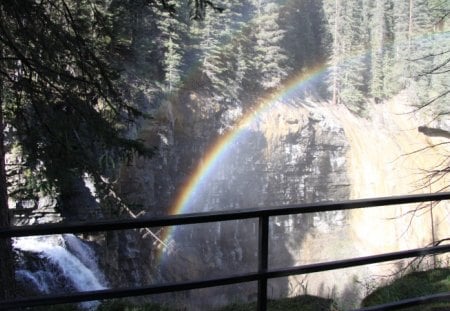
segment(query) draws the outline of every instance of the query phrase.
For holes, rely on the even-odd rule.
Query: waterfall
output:
[[[85,242],[70,233],[64,235],[42,236],[19,238],[15,239],[13,244],[18,258],[16,273],[16,277],[19,283],[32,293],[41,294],[53,294],[66,293],[76,291],[100,290],[106,288],[106,281],[98,266],[94,250]],[[100,302],[86,302],[79,305],[84,309],[93,310],[98,306]]]

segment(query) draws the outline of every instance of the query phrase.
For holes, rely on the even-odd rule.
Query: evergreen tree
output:
[[[386,23],[386,4],[384,0],[376,1],[373,11],[373,15],[371,25],[371,72],[370,91],[370,95],[377,100],[383,99],[384,95],[384,65],[386,49],[387,26]]]
[[[238,59],[239,51],[238,41],[235,37],[242,27],[242,15],[240,11],[241,5],[240,1],[233,0],[222,4],[220,12],[213,8],[206,8],[204,19],[192,27],[192,32],[197,39],[199,50],[200,69],[203,76],[209,85],[214,97],[219,100],[224,100],[228,101],[232,98],[237,98],[240,87],[237,82],[242,74],[242,67],[243,63]]]
[[[238,43],[232,46],[233,50],[229,55],[235,55],[235,59],[228,59],[227,73],[228,72],[234,75],[227,74],[228,87],[227,88],[232,98],[240,99],[244,90],[244,86],[245,76],[248,71],[248,64],[249,62],[244,52],[243,46]]]
[[[16,294],[14,262],[12,248],[12,244],[10,239],[0,239],[0,252],[2,255],[2,259],[0,262],[0,299],[5,300],[14,298]],[[11,223],[8,205],[7,180],[5,165],[5,150],[4,135],[3,130],[0,133],[0,211],[0,228],[6,228],[10,227]],[[4,86],[3,79],[0,79],[0,128],[5,129],[4,116]],[[0,42],[0,59],[4,60],[3,44]]]
[[[360,1],[350,1],[342,2],[339,0],[335,0],[325,2],[325,11],[328,17],[329,32],[332,34],[333,42],[330,60],[330,71],[329,78],[332,95],[332,102],[335,104],[343,104],[358,113],[363,113],[364,107],[364,97],[366,93],[365,74],[367,71],[366,61],[364,51],[368,42],[367,25],[364,24],[364,12],[367,10],[362,6]]]
[[[450,112],[448,104],[448,100],[450,96],[450,51],[447,46],[450,46],[450,38],[448,35],[449,26],[446,30],[443,26],[439,26],[434,28],[434,32],[430,38],[432,41],[432,47],[429,53],[423,57],[431,59],[431,62],[427,68],[422,71],[421,75],[428,75],[430,79],[430,83],[429,96],[425,101],[421,103],[421,106],[426,106],[433,105],[439,120],[440,119],[445,120]],[[440,21],[441,15],[437,15],[434,20]]]
[[[106,13],[108,18],[106,20],[109,25],[108,34],[110,38],[109,49],[114,56],[110,58],[114,66],[134,80],[138,77],[142,80],[160,78],[162,69],[160,63],[153,60],[159,59],[160,43],[154,38],[158,38],[159,32],[157,25],[160,10],[156,4],[145,0],[114,0],[108,5]]]
[[[391,87],[389,94],[392,95],[407,87],[408,85],[408,77],[411,77],[410,73],[409,64],[407,60],[409,56],[410,46],[409,42],[410,32],[409,34],[410,26],[410,0],[404,0],[402,1],[393,1],[393,39],[392,48],[393,50],[391,66],[389,72],[390,75],[389,80]]]
[[[223,59],[223,55],[224,51],[223,46],[224,42],[227,38],[225,32],[226,31],[225,24],[230,21],[225,19],[225,18],[222,14],[219,18],[215,18],[209,11],[213,9],[206,9],[206,17],[202,22],[201,28],[202,27],[200,46],[202,55],[201,62],[201,68],[202,72],[209,80],[212,88],[216,94],[220,94],[222,90],[226,88],[226,82],[222,78],[224,72],[226,68]]]
[[[383,78],[382,93],[383,97],[388,98],[395,94],[397,86],[396,85],[397,83],[393,70],[395,63],[396,48],[394,40],[395,40],[395,36],[394,29],[395,31],[394,4],[394,0],[385,0],[384,22],[385,28],[384,27],[385,41],[384,39],[385,44],[383,48],[383,61],[382,74]],[[373,90],[372,94],[375,98],[379,95],[378,88],[377,90],[379,79],[374,79],[371,84]],[[372,70],[379,70],[379,68],[372,68]],[[378,61],[376,65],[380,65]],[[377,76],[380,77],[380,76],[377,72]]]
[[[287,60],[290,68],[297,72],[301,69],[305,71],[309,68],[322,63],[326,58],[327,53],[323,50],[327,43],[325,36],[325,28],[323,24],[324,17],[323,8],[320,1],[308,0],[291,0],[286,3],[285,7],[280,14],[280,27],[286,31],[283,39],[282,46],[285,47],[286,52],[289,56]]]
[[[168,92],[173,92],[179,86],[181,81],[183,56],[184,52],[182,46],[186,36],[187,29],[186,10],[186,1],[178,1],[170,0],[166,3],[174,8],[175,12],[164,11],[160,11],[158,20],[158,24],[161,34],[161,40],[163,48],[162,65],[164,72],[164,78]]]
[[[342,20],[342,5],[341,0],[329,0],[324,2],[324,10],[326,15],[328,28],[332,39],[329,64],[330,64],[329,79],[330,88],[332,95],[332,104],[340,104],[340,80],[342,76],[343,51],[342,41],[340,37]]]
[[[426,36],[432,27],[432,23],[428,1],[418,0],[414,0],[392,1],[390,0],[386,2],[385,11],[386,39],[392,43],[384,51],[384,63],[383,67],[384,77],[384,90],[385,96],[392,96],[403,90],[407,90],[410,100],[417,102],[423,101],[427,95],[430,84],[429,78],[420,74],[431,65],[432,57],[425,59],[422,56],[428,53],[432,47],[432,36]]]
[[[281,45],[285,31],[280,28],[278,20],[279,18],[279,7],[273,1],[267,0],[252,0],[257,14],[253,20],[255,44],[254,49],[254,71],[253,75],[258,78],[258,82],[262,89],[270,89],[278,87],[287,76],[288,72],[286,65],[287,58],[284,50]]]
[[[411,19],[409,46],[409,54],[408,58],[410,73],[410,87],[409,94],[412,101],[419,105],[428,99],[429,95],[431,76],[422,74],[430,69],[433,64],[433,58],[425,57],[427,55],[433,50],[433,43],[432,36],[429,35],[432,29],[432,19],[427,0],[411,0],[410,3],[412,5],[410,21]]]
[[[224,8],[226,9],[220,14],[226,14],[230,22],[225,25],[226,40],[226,44],[224,44],[224,65],[226,70],[224,72],[224,79],[226,82],[226,93],[229,101],[233,100],[238,102],[243,90],[243,84],[245,75],[248,69],[248,60],[245,54],[240,37],[242,30],[245,26],[245,19],[244,15],[245,6],[245,2],[243,1],[230,0]]]
[[[70,186],[74,179],[89,174],[97,185],[99,193],[107,187],[102,178],[107,172],[99,159],[106,151],[116,160],[124,159],[136,152],[143,155],[150,155],[150,151],[139,142],[126,137],[126,127],[140,112],[121,94],[129,88],[121,88],[123,83],[114,65],[114,58],[121,56],[110,49],[114,41],[111,32],[111,15],[106,11],[108,3],[101,1],[63,1],[5,0],[0,2],[0,98],[1,108],[0,112],[2,129],[8,129],[8,139],[21,147],[26,166],[33,170],[42,170],[44,178],[38,182],[49,185],[61,193]],[[0,244],[2,256],[1,298],[12,297],[13,267],[10,242],[2,240]],[[0,194],[2,226],[9,226],[6,192],[3,188]],[[2,187],[6,185],[4,170],[4,151],[2,154],[0,175]]]
[[[368,46],[368,24],[364,17],[369,10],[362,5],[360,1],[346,1],[346,14],[343,39],[344,40],[345,70],[341,93],[341,99],[344,104],[359,113],[363,114],[365,108],[364,104],[367,86],[365,82],[367,77],[367,70],[368,72],[366,53],[366,46]]]

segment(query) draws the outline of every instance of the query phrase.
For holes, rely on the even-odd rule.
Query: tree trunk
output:
[[[337,84],[337,78],[339,62],[338,63],[339,57],[340,56],[338,56],[340,52],[338,46],[339,42],[338,41],[338,31],[339,15],[338,17],[339,11],[339,0],[335,0],[335,17],[334,21],[333,42],[333,50],[335,61],[333,65],[334,65],[334,73],[333,78],[332,93],[333,91],[332,98],[332,104],[336,105],[337,103],[338,105]]]
[[[13,298],[15,295],[15,288],[14,262],[11,239],[0,239],[0,299],[4,300]],[[10,227],[10,216],[8,206],[8,201],[6,183],[5,158],[4,137],[3,103],[3,84],[0,79],[0,228]]]
[[[413,27],[413,0],[410,0],[409,3],[409,11],[408,30],[408,51],[409,57],[411,54],[411,50]]]

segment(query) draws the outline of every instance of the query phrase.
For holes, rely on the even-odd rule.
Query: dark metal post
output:
[[[259,216],[259,226],[258,249],[258,273],[266,273],[268,269],[268,251],[269,229],[269,216]],[[258,290],[257,311],[267,311],[267,276],[259,277],[258,284]]]

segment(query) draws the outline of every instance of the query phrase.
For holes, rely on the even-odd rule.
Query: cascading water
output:
[[[65,235],[43,236],[20,238],[14,239],[14,248],[16,252],[18,260],[17,264],[16,277],[20,285],[24,287],[28,292],[36,294],[54,294],[78,291],[100,290],[106,288],[106,281],[98,266],[94,250],[85,242],[70,233]],[[86,302],[79,305],[84,309],[93,310],[98,306],[99,302]]]

